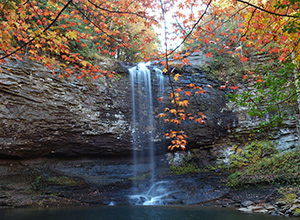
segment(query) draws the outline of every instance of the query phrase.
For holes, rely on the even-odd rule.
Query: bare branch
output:
[[[249,29],[251,21],[257,9],[255,8],[251,15],[251,16],[247,23],[247,28],[245,32],[241,37],[241,38],[245,36],[246,36],[247,33]]]
[[[196,27],[202,19],[207,12],[207,11],[209,7],[212,2],[212,0],[210,0],[201,16],[200,17],[195,23],[192,28],[189,32],[184,38],[180,44],[167,55],[168,56],[169,56],[175,52],[180,46],[184,44],[184,43],[190,36],[193,32]]]
[[[174,102],[176,108],[178,111],[178,104],[175,98],[175,91],[173,81],[171,77],[171,73],[172,74],[174,70],[173,68],[170,72],[169,69],[168,52],[168,48],[167,33],[167,29],[165,15],[165,9],[162,0],[160,0],[161,7],[163,19],[164,25],[164,29],[165,47],[165,56],[166,64],[165,69],[167,69],[168,77],[171,89],[173,94],[172,98]]]

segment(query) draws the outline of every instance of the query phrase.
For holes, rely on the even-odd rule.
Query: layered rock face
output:
[[[129,152],[131,147],[131,141],[130,124],[128,120],[130,114],[130,103],[127,101],[130,96],[130,86],[127,77],[116,76],[112,79],[104,78],[100,80],[86,80],[66,79],[60,80],[57,75],[53,76],[48,70],[39,65],[32,63],[19,63],[15,62],[2,65],[3,72],[0,75],[0,156],[3,157],[24,158],[48,156],[77,156],[82,155],[101,156],[121,154],[125,154]],[[120,67],[118,72],[127,72]],[[115,66],[120,64],[115,63]]]
[[[2,65],[3,71],[0,75],[0,158],[59,157],[93,156],[98,157],[131,155],[132,145],[131,87],[127,69],[116,62],[110,64],[119,74],[110,79],[105,77],[98,80],[69,78],[60,80],[56,75],[52,76],[50,72],[40,65],[29,62],[11,62]],[[173,87],[186,87],[189,82],[204,88],[208,92],[201,95],[186,97],[190,103],[186,113],[196,114],[203,111],[207,118],[205,125],[186,120],[181,125],[163,124],[161,118],[155,117],[156,128],[154,138],[160,152],[166,152],[168,140],[164,141],[164,132],[169,129],[184,130],[188,136],[188,149],[211,146],[215,146],[218,155],[226,156],[227,149],[240,140],[236,136],[247,137],[257,122],[247,116],[246,109],[238,109],[230,105],[226,96],[229,91],[219,90],[221,83],[208,77],[197,68],[189,67],[180,70],[181,80],[175,83]],[[297,144],[296,125],[293,121],[289,121],[285,128],[278,129],[274,136],[278,143],[288,149]],[[154,112],[156,116],[161,110],[161,104],[165,107],[174,108],[170,103],[170,94],[172,90],[167,77],[165,77],[163,104],[157,101],[158,96],[153,95]],[[158,85],[153,76],[152,83],[153,94],[158,94]]]
[[[187,119],[177,126],[168,125],[171,128],[180,130],[184,130],[188,137],[188,149],[203,147],[214,144],[219,139],[223,138],[228,134],[228,130],[232,128],[238,124],[238,114],[226,108],[226,104],[229,100],[226,96],[227,92],[223,90],[220,90],[221,83],[208,77],[201,69],[194,67],[187,67],[181,69],[179,73],[182,75],[179,82],[174,83],[174,88],[182,88],[186,91],[191,91],[191,95],[186,97],[182,91],[183,97],[189,101],[189,106],[185,109],[187,114],[191,113],[193,117],[197,118],[199,112],[205,113],[206,119],[204,124],[195,123],[195,120],[189,120]],[[207,93],[199,94],[195,94],[194,89],[190,89],[185,85],[191,84],[202,87]],[[165,105],[171,108],[176,108],[170,106],[170,99],[169,95],[172,91],[170,86],[166,86],[166,94],[167,99]]]

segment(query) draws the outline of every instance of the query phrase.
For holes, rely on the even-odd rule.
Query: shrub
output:
[[[236,152],[234,154],[230,156],[229,161],[230,159],[230,163],[229,167],[232,168],[240,168],[244,166],[248,166],[251,164],[255,163],[261,159],[272,155],[277,152],[277,151],[273,143],[269,141],[253,141],[244,148],[234,147],[234,149],[232,149]]]
[[[266,182],[270,184],[280,183],[281,184],[296,184],[300,182],[300,157],[299,159],[300,152],[300,148],[292,151],[270,155],[270,157],[265,157],[254,159],[254,161],[251,165],[250,163],[241,170],[239,170],[230,175],[227,180],[228,181],[227,186],[235,186],[245,184],[257,183],[262,182]]]

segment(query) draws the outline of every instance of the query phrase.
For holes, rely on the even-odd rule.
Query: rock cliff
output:
[[[31,62],[11,62],[2,65],[3,71],[0,75],[0,153],[0,157],[25,158],[51,156],[77,156],[81,155],[100,156],[125,154],[130,151],[131,144],[130,125],[128,119],[130,114],[128,99],[130,92],[130,88],[127,77],[116,76],[112,79],[106,78],[97,81],[93,80],[60,79],[56,76],[52,76],[50,72],[41,66]],[[119,75],[127,72],[118,63],[114,63],[114,67],[119,66]]]
[[[0,75],[0,157],[7,158],[60,157],[68,157],[89,156],[98,157],[131,155],[132,147],[131,116],[131,88],[127,70],[118,63],[111,61],[110,66],[119,73],[111,79],[105,77],[98,80],[69,78],[65,79],[60,79],[42,66],[31,62],[8,62],[1,65],[2,71]],[[226,95],[229,91],[219,90],[221,83],[208,77],[197,67],[187,67],[179,70],[183,77],[180,82],[176,82],[175,87],[184,87],[188,82],[205,87],[207,93],[189,98],[190,103],[189,108],[190,113],[204,112],[207,118],[206,123],[202,124],[191,122],[184,122],[176,128],[183,129],[188,136],[189,143],[188,148],[205,148],[209,146],[216,146],[217,154],[226,157],[227,149],[240,140],[237,136],[244,137],[248,136],[256,122],[247,116],[246,109],[238,109],[230,104]],[[294,121],[289,121],[286,126],[275,131],[274,138],[285,149],[291,148],[297,144],[298,138],[296,134],[296,127]],[[163,141],[163,133],[169,129],[175,129],[174,124],[164,124],[162,129],[158,127],[162,124],[156,116],[156,130],[155,141],[161,152],[165,152],[167,141]],[[167,77],[165,76],[164,107],[170,107],[169,95],[171,88]],[[158,97],[154,96],[153,101],[156,114],[160,113],[159,108]],[[157,94],[157,83],[153,82],[153,94]]]

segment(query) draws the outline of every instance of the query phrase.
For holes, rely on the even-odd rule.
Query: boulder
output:
[[[248,208],[239,208],[238,211],[243,212],[251,213],[252,211],[252,209]]]
[[[241,204],[241,206],[245,207],[253,205],[255,203],[253,201],[247,200],[248,201],[243,201]]]

